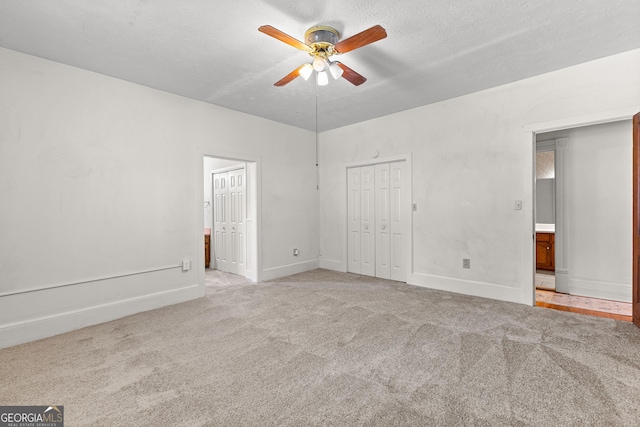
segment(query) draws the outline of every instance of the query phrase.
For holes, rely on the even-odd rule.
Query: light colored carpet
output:
[[[66,426],[111,425],[195,426],[408,425],[554,425],[637,425],[640,418],[640,330],[628,323],[435,291],[389,281],[318,270],[263,284],[249,284],[242,278],[209,271],[206,297],[0,351],[0,405],[65,405]]]

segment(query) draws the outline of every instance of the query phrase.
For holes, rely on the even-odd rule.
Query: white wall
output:
[[[602,112],[622,109],[640,111],[640,49],[480,92],[322,133],[320,137],[321,266],[344,271],[346,247],[346,196],[345,163],[370,158],[377,149],[382,157],[411,152],[413,156],[413,195],[419,209],[413,215],[413,244],[412,271],[408,283],[529,304],[533,302],[533,134],[524,127],[540,123],[571,121],[575,118],[597,116]],[[514,210],[514,200],[524,200],[524,210]],[[471,269],[462,269],[462,258],[471,258]]]
[[[640,50],[633,51],[503,86],[320,134],[320,193],[315,190],[314,133],[0,48],[0,282],[0,347],[19,343],[202,295],[202,157],[202,153],[237,152],[260,160],[262,275],[264,279],[315,267],[320,247],[323,253],[322,266],[346,270],[346,185],[344,163],[369,158],[375,149],[383,156],[413,153],[413,194],[419,210],[413,214],[414,249],[409,283],[530,304],[533,279],[532,136],[523,126],[596,114],[603,111],[640,108]],[[184,273],[178,266],[182,259],[190,259],[194,268]],[[461,270],[461,258],[471,258],[471,270]],[[515,199],[524,200],[524,211],[513,210]],[[141,272],[116,279],[85,281]],[[298,258],[291,256],[294,246],[301,250]],[[24,291],[70,284],[56,289]]]
[[[0,50],[0,226],[0,348],[144,310],[201,296],[205,292],[199,270],[203,268],[202,245],[202,202],[202,155],[197,161],[197,154],[205,151],[245,153],[261,160],[263,278],[317,266],[318,244],[318,201],[316,191],[314,133],[5,49]],[[163,268],[168,269],[46,290],[21,293],[30,290]],[[191,260],[193,268],[185,273],[178,266],[183,259]],[[299,247],[301,256],[293,258],[291,247]]]
[[[632,294],[632,176],[632,122],[629,120],[546,133],[538,136],[545,139],[568,138],[569,142],[566,151],[565,213],[567,222],[567,244],[569,284],[569,292],[573,294],[620,301],[631,302]]]
[[[548,178],[544,179],[536,179],[536,222],[544,224],[555,224],[555,178]]]

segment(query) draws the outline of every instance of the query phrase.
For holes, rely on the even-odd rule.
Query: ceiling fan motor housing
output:
[[[314,26],[305,32],[305,43],[310,46],[316,51],[328,51],[339,41],[339,35],[338,31],[331,27],[325,26]]]

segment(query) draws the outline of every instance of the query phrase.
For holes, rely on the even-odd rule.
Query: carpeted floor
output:
[[[395,282],[321,270],[314,271],[262,284],[250,284],[240,277],[208,271],[206,297],[0,351],[0,405],[64,405],[66,426],[114,425],[187,426],[418,425],[527,425],[550,426],[581,425],[634,426],[640,423],[640,330],[628,323],[430,290]]]

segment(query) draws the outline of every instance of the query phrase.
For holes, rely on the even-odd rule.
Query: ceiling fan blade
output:
[[[280,87],[286,85],[299,76],[299,72],[305,64],[303,64],[274,84],[274,86],[276,86]]]
[[[308,52],[312,51],[311,47],[300,41],[275,28],[269,25],[265,25],[258,28],[259,31],[264,33],[281,41],[303,51]]]
[[[386,38],[387,34],[385,29],[379,25],[377,25],[339,42],[335,46],[335,50],[339,53],[345,53],[355,49],[372,43],[379,40]]]
[[[358,86],[364,83],[367,79],[361,75],[345,65],[339,62],[338,63],[339,67],[342,68],[343,72],[342,77],[354,85]]]

